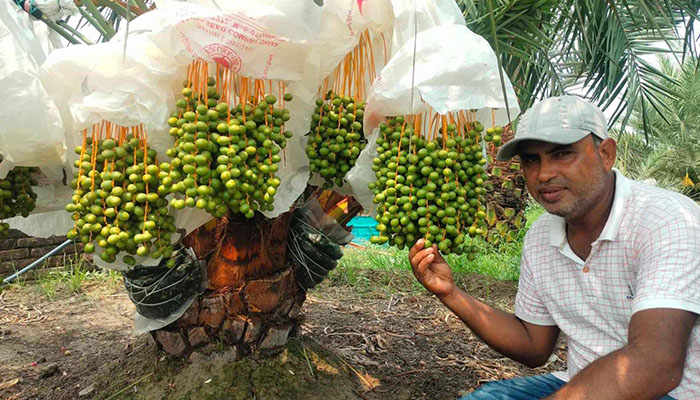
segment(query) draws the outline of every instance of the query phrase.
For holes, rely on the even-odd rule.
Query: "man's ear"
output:
[[[615,163],[616,157],[616,149],[617,145],[615,140],[611,138],[606,138],[600,143],[598,147],[598,151],[606,171],[610,171],[613,167]]]

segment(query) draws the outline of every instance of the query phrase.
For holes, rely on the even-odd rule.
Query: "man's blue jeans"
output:
[[[546,397],[554,393],[566,383],[551,374],[546,374],[514,379],[495,381],[484,384],[477,390],[461,398],[460,400],[538,400]],[[675,400],[669,396],[665,396],[660,400]]]

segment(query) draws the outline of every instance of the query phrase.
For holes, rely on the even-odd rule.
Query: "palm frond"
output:
[[[80,18],[71,20],[69,16],[65,20],[54,22],[38,14],[40,19],[62,36],[71,44],[91,43],[109,41],[118,31],[123,20],[130,20],[156,7],[153,0],[77,0],[76,5],[80,14]],[[87,32],[95,30],[98,36],[97,40],[89,39]]]
[[[646,116],[640,108],[633,109],[629,124],[630,130],[622,134],[616,131],[614,136],[618,139],[618,168],[626,168],[627,173],[634,178],[641,179],[652,177],[662,186],[678,191],[700,201],[700,72],[697,58],[687,58],[684,64],[679,67],[669,58],[659,58],[659,71],[667,78],[656,80],[653,84],[666,89],[676,88],[676,95],[664,98],[665,110],[663,119],[658,110],[649,110]],[[640,132],[646,127],[650,128],[649,141],[644,141]],[[685,176],[695,185],[684,184]]]
[[[669,111],[665,100],[676,95],[681,85],[671,77],[667,77],[649,59],[662,52],[679,61],[695,53],[693,24],[698,18],[700,2],[687,0],[492,0],[496,29],[492,29],[488,20],[488,1],[458,0],[469,28],[488,39],[494,48],[498,47],[503,67],[514,85],[522,108],[526,109],[535,101],[548,96],[583,90],[586,96],[604,108],[615,107],[611,111],[610,128],[618,124],[622,130],[629,123],[633,110],[641,111],[640,120],[645,125],[642,131],[648,135],[651,128],[651,112],[657,113],[668,124],[665,118]],[[665,80],[669,85],[660,84]]]

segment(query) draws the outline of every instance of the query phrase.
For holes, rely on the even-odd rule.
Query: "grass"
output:
[[[0,290],[17,290],[26,286],[28,282],[34,283],[33,287],[42,295],[51,301],[59,297],[65,297],[82,293],[85,285],[94,283],[107,284],[111,287],[121,284],[122,277],[118,271],[94,269],[89,267],[81,254],[76,253],[64,255],[61,268],[53,268],[49,269],[46,263],[25,274],[18,277],[10,283],[5,285],[0,285]],[[27,280],[27,276],[33,273],[37,274],[34,281]],[[13,267],[14,273],[18,271]]]
[[[15,266],[14,262],[11,261],[12,265],[12,272],[6,276],[0,277],[0,291],[4,288],[20,288],[25,286],[26,281],[26,277],[21,275],[16,278],[11,282],[7,284],[3,285],[2,282],[6,277],[11,275],[19,271]]]
[[[109,270],[93,270],[87,267],[83,258],[72,258],[68,257],[63,268],[59,270],[50,272],[38,280],[38,287],[41,294],[51,301],[62,295],[69,296],[76,294],[82,293],[84,286],[90,283],[109,283],[114,284],[121,281],[121,274],[115,271]]]
[[[537,218],[544,213],[544,209],[535,203],[526,208],[526,216],[527,222],[525,228],[518,233],[515,241],[496,247],[480,239],[473,242],[479,250],[474,261],[469,261],[466,255],[447,255],[446,260],[451,267],[455,276],[466,274],[479,274],[489,276],[501,280],[517,281],[519,277],[519,268],[523,241],[526,231]],[[411,269],[408,258],[408,249],[399,250],[395,247],[368,245],[366,249],[347,247],[338,267],[329,274],[330,284],[349,285],[360,288],[369,288],[369,280],[373,278],[367,272],[373,270],[393,271],[402,276],[412,277]],[[419,285],[414,279],[414,286],[419,289]],[[390,273],[387,279],[393,279]],[[377,282],[373,282],[375,288]]]

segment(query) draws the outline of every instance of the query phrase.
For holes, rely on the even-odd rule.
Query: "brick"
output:
[[[40,279],[48,275],[53,272],[64,272],[68,270],[63,266],[53,267],[44,265],[40,265],[20,276],[20,280],[30,281]],[[1,263],[0,265],[0,274],[4,277],[8,276],[34,261],[33,259],[29,259],[25,260],[19,260],[18,265],[22,265],[14,269],[10,268],[6,271]],[[87,271],[93,271],[97,268],[91,264],[86,264],[82,267]]]
[[[15,260],[3,262],[0,262],[0,273],[4,274],[13,273],[20,270],[33,262],[33,259],[24,259],[20,260]]]
[[[83,262],[84,265],[89,265],[94,266],[93,257],[94,257],[94,253],[88,254],[82,253],[81,255]]]
[[[19,279],[27,281],[38,280],[43,278],[54,272],[58,273],[65,270],[62,268],[43,268],[40,266],[29,271],[22,275],[21,275]]]
[[[30,248],[30,256],[36,258],[38,258],[52,251],[55,247],[56,246],[47,246],[45,247],[38,247]],[[59,251],[58,255],[62,255],[64,253]]]
[[[28,258],[30,257],[30,253],[29,249],[25,248],[16,248],[18,249],[0,251],[0,262],[4,262],[22,259]]]
[[[73,254],[69,255],[58,255],[49,257],[45,262],[46,266],[50,266],[51,267],[55,266],[60,267],[69,267],[73,265],[77,266],[77,265],[81,259],[80,255],[77,256]],[[86,263],[83,263],[83,267],[84,267]]]
[[[66,236],[52,236],[47,238],[29,237],[21,238],[17,240],[17,246],[22,248],[27,247],[37,247],[55,245],[61,244],[67,240]]]
[[[52,246],[38,247],[31,248],[30,252],[30,256],[37,258],[49,253],[57,247],[54,245],[50,245]],[[79,252],[82,246],[73,244],[67,246],[56,255],[61,255],[72,256]]]
[[[0,273],[14,272],[30,264],[40,258],[28,256],[19,258],[10,258],[6,259],[4,255],[9,251],[0,251]],[[80,260],[81,255],[70,254],[72,255],[58,255],[50,257],[37,267],[35,268],[57,267],[61,267],[61,268],[75,264]],[[23,256],[26,252],[30,252],[30,249],[16,249],[11,251],[13,256]],[[92,267],[92,262],[84,262],[82,267],[85,268],[88,266]]]
[[[24,238],[29,236],[20,231],[15,229],[9,229],[7,238]]]
[[[0,250],[7,250],[14,249],[17,245],[17,239],[6,239],[4,240],[0,240]]]

